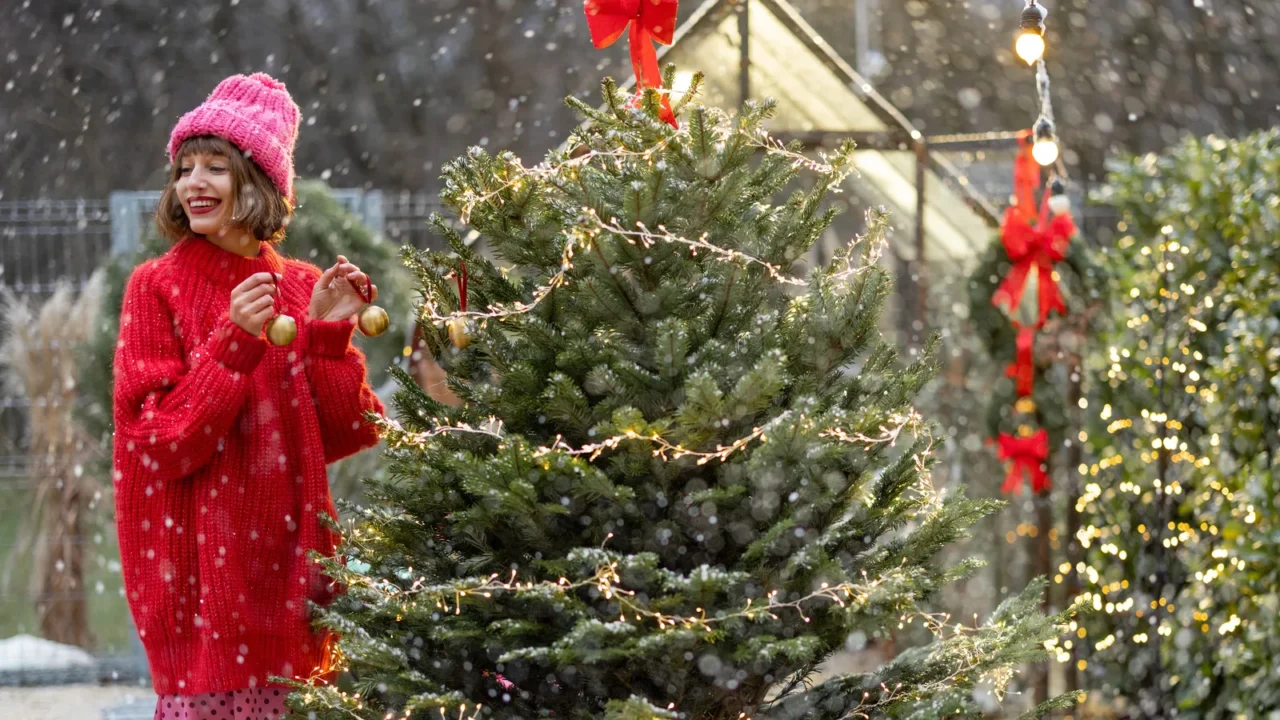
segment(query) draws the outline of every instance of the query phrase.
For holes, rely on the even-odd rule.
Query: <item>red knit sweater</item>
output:
[[[259,256],[246,259],[195,236],[178,243],[166,255],[138,266],[129,280],[124,298],[114,370],[114,482],[123,578],[130,607],[148,657],[157,694],[195,694],[267,685],[268,675],[307,677],[321,667],[328,638],[311,630],[306,600],[328,603],[336,589],[306,554],[314,549],[331,555],[337,538],[317,520],[321,511],[336,517],[327,482],[326,464],[376,444],[376,429],[362,418],[366,411],[384,412],[366,381],[364,355],[350,343],[354,324],[307,319],[310,293],[321,272],[310,264],[284,259],[264,242]],[[228,314],[230,291],[250,274],[264,270],[282,273],[277,309],[297,319],[299,334],[292,346],[275,347],[235,326]]]

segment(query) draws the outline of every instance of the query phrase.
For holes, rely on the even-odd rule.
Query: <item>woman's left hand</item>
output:
[[[368,287],[371,302],[377,298],[377,288],[369,283],[369,277],[355,265],[349,262],[345,256],[339,255],[335,264],[323,272],[313,289],[309,310],[311,319],[330,321],[339,320],[349,320],[367,303],[356,288]]]

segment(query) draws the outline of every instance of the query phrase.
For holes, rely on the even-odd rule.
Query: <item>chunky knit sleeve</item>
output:
[[[355,324],[351,321],[331,321],[311,320],[309,324],[310,357],[309,372],[318,412],[326,462],[333,462],[375,445],[378,441],[377,428],[365,419],[366,412],[385,413],[384,407],[367,382],[365,356],[351,341]]]
[[[266,350],[265,340],[248,334],[224,315],[207,341],[187,357],[180,340],[174,314],[163,293],[161,269],[153,262],[138,267],[128,282],[121,311],[119,339],[114,362],[114,464],[118,479],[171,480],[190,475],[210,461],[241,409],[248,392],[250,377]]]

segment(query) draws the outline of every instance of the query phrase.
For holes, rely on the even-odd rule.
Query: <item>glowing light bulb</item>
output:
[[[1061,179],[1055,178],[1050,185],[1050,195],[1048,203],[1051,212],[1055,215],[1061,215],[1069,213],[1071,208],[1070,200],[1066,193],[1065,186]]]
[[[1056,162],[1060,154],[1053,122],[1047,117],[1041,116],[1034,125],[1033,130],[1034,144],[1032,148],[1032,155],[1036,162],[1042,166],[1047,166]]]
[[[1015,45],[1015,50],[1018,56],[1029,65],[1033,65],[1044,57],[1046,45],[1042,35],[1033,30],[1024,30],[1019,36]]]
[[[1035,0],[1029,0],[1022,14],[1020,22],[1020,33],[1015,46],[1015,50],[1019,57],[1031,66],[1043,58],[1046,48],[1046,44],[1044,39],[1045,27],[1044,21],[1047,16],[1047,10]]]
[[[1060,153],[1058,145],[1056,141],[1053,137],[1048,137],[1036,141],[1032,149],[1033,158],[1042,166],[1048,166],[1057,161]]]

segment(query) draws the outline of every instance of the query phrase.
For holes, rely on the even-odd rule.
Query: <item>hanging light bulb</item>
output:
[[[1035,141],[1032,148],[1033,158],[1042,166],[1048,166],[1056,162],[1059,156],[1059,148],[1056,137],[1053,122],[1042,116],[1037,122],[1034,128],[1034,135]]]
[[[1028,0],[1028,4],[1021,16],[1020,31],[1015,47],[1016,54],[1029,65],[1033,65],[1043,58],[1046,48],[1046,44],[1044,39],[1045,27],[1044,21],[1047,16],[1047,10],[1035,0]]]
[[[1055,215],[1061,215],[1069,213],[1071,208],[1070,200],[1066,193],[1065,185],[1060,178],[1055,177],[1050,184],[1050,196],[1048,202],[1050,211]]]

